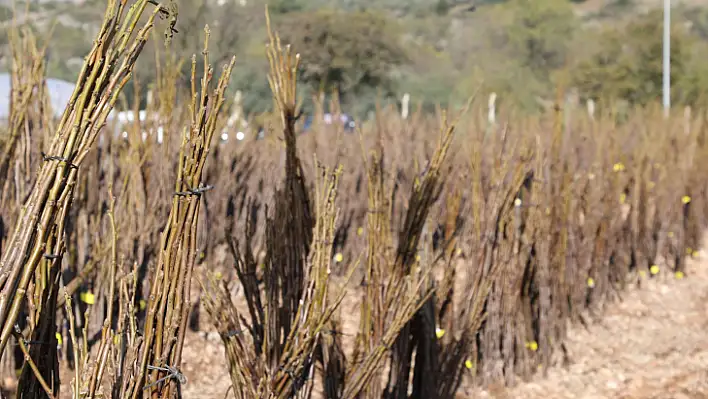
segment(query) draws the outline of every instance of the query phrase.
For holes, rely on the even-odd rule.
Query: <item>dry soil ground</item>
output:
[[[685,278],[679,280],[672,275],[661,273],[651,280],[643,279],[639,285],[624,293],[622,302],[610,305],[602,318],[587,328],[576,324],[571,330],[567,345],[571,361],[568,367],[549,368],[547,378],[538,376],[513,388],[488,387],[484,390],[467,388],[461,390],[459,398],[647,398],[663,399],[708,398],[708,259],[704,255],[689,263]],[[189,383],[184,387],[184,398],[189,399],[223,398],[230,385],[220,341],[216,334],[190,334],[187,338],[183,367]]]

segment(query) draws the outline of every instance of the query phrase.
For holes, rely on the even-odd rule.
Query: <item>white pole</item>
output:
[[[496,121],[496,102],[497,94],[494,92],[492,92],[489,97],[488,104],[488,122],[490,125],[494,125]]]
[[[588,99],[586,105],[587,103],[587,108],[588,114],[591,120],[594,120],[595,106],[594,100],[592,99]]]
[[[409,107],[410,97],[409,93],[405,93],[402,98],[401,102],[402,106],[401,113],[402,119],[407,119],[407,118],[409,114]]]
[[[670,107],[670,89],[671,85],[670,78],[670,16],[671,0],[664,0],[664,12],[663,35],[663,104],[665,116],[668,116]]]

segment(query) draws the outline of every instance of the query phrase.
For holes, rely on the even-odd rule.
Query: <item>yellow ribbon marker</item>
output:
[[[689,204],[691,201],[691,197],[687,195],[684,195],[681,200],[684,205]]]
[[[691,255],[693,258],[697,258],[700,254],[699,251],[695,250],[694,250]]]
[[[534,352],[538,350],[538,343],[535,341],[530,341],[525,344],[526,348]]]
[[[337,253],[335,256],[335,260],[337,263],[342,262],[343,258],[343,255],[341,253]]]
[[[660,270],[658,266],[656,265],[652,265],[650,268],[650,272],[653,276],[654,275],[658,274]]]
[[[144,310],[146,307],[146,301],[142,299],[139,302],[139,308],[140,310]]]
[[[82,292],[80,295],[80,300],[89,305],[91,305],[95,304],[95,295],[90,292],[86,291],[88,292]]]
[[[625,170],[625,166],[620,162],[613,164],[613,171],[617,173]]]
[[[693,251],[692,248],[688,247],[686,249],[686,254],[688,255],[692,255]]]
[[[459,247],[456,251],[456,253],[458,256],[462,254],[462,251]]]
[[[587,283],[588,287],[593,288],[594,288],[595,284],[595,282],[593,278],[589,277],[587,280]]]
[[[114,335],[113,339],[114,345],[119,345],[120,343],[120,336],[118,335]]]
[[[62,335],[58,332],[56,332],[55,335],[58,345],[62,345],[63,339],[62,340]]]
[[[472,369],[473,367],[473,362],[469,359],[465,361],[465,367],[468,369]]]
[[[417,262],[420,262],[421,258],[421,257],[420,255],[416,255],[416,256],[415,258]]]
[[[364,232],[364,231],[363,227],[359,227],[357,230],[357,235],[361,236]]]
[[[436,327],[436,329],[435,333],[437,338],[440,339],[445,335],[445,330]]]
[[[223,276],[221,272],[215,272],[214,275],[215,279],[220,280],[221,280]]]
[[[683,279],[685,276],[683,272],[681,271],[676,271],[675,274],[675,278],[678,279]]]
[[[620,196],[619,200],[620,204],[625,204],[627,196],[625,193],[622,193]]]

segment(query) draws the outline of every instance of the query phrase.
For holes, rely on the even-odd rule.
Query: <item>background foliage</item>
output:
[[[262,113],[272,108],[267,82],[261,73],[267,65],[261,51],[265,38],[263,4],[268,3],[274,20],[288,33],[285,39],[304,52],[300,86],[309,100],[315,92],[338,89],[344,111],[363,117],[375,107],[377,99],[385,103],[397,103],[405,92],[410,93],[414,104],[420,103],[430,111],[437,104],[461,104],[471,92],[481,88],[484,94],[495,90],[503,100],[526,112],[539,111],[539,103],[554,97],[558,86],[571,85],[579,90],[581,98],[624,100],[631,104],[644,104],[659,99],[661,87],[661,12],[650,8],[649,3],[641,0],[492,0],[471,2],[467,0],[353,0],[339,1],[317,0],[231,0],[227,1],[184,0],[179,2],[179,31],[172,46],[178,59],[186,59],[200,49],[199,33],[204,24],[210,24],[213,39],[212,52],[218,64],[234,52],[240,55],[230,91],[242,90],[245,113]],[[43,32],[51,32],[51,45],[48,50],[48,76],[74,81],[97,27],[88,23],[101,14],[103,1],[85,0],[81,7],[59,1],[30,5],[29,17]],[[708,83],[708,63],[702,55],[708,48],[708,10],[698,2],[685,1],[674,10],[672,49],[674,103],[694,105],[705,100],[701,94]],[[156,68],[154,57],[146,57],[138,64],[137,81],[153,82]],[[7,21],[11,14],[9,6],[0,10],[0,20]],[[189,65],[184,65],[181,82],[188,86]],[[126,97],[132,102],[132,82],[126,90]],[[311,103],[306,100],[305,109],[311,110]],[[155,40],[150,46],[160,45],[161,40]],[[7,69],[7,55],[1,66]]]

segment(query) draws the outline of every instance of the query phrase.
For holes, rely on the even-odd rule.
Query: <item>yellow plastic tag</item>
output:
[[[445,335],[445,331],[444,329],[436,328],[436,336],[439,340],[440,339]]]
[[[95,296],[93,293],[86,291],[88,292],[82,292],[80,295],[80,300],[89,305],[91,305],[95,304]]]

